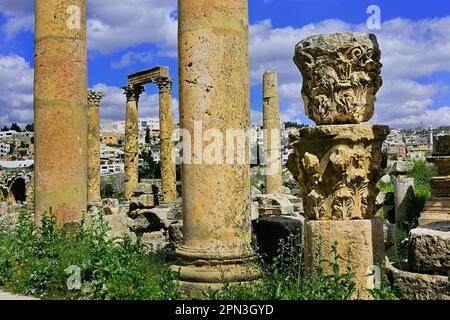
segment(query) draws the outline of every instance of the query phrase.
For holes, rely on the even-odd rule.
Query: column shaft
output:
[[[44,213],[51,213],[57,217],[58,224],[79,220],[86,211],[87,199],[87,62],[86,35],[86,0],[36,0],[35,63],[34,103],[35,139],[35,221],[39,224]]]
[[[90,90],[88,93],[88,203],[101,202],[100,185],[100,118],[99,109],[100,101],[104,94]]]
[[[138,106],[139,96],[144,90],[142,86],[129,86],[125,88],[125,93],[127,97],[126,110],[125,146],[125,198],[127,201],[131,200],[132,195],[138,184],[139,174],[139,136],[138,113]]]
[[[280,121],[278,87],[277,74],[273,71],[268,71],[264,73],[263,84],[263,120],[265,148],[265,190],[267,194],[282,193],[282,171],[281,148]]]
[[[226,137],[227,129],[249,130],[250,124],[248,44],[248,0],[179,0],[180,119],[182,129],[187,129],[192,137],[198,136],[201,132],[194,133],[194,128],[202,127],[204,133],[209,129],[214,129]],[[221,163],[205,164],[205,161],[182,165],[183,207],[184,224],[183,229],[184,237],[183,244],[177,251],[177,255],[185,266],[180,269],[180,277],[186,286],[200,287],[220,283],[223,275],[230,282],[253,279],[257,273],[249,271],[242,261],[252,256],[250,213],[251,206],[249,172],[249,157],[246,155],[244,164],[234,163]],[[211,142],[206,139],[192,143],[201,146],[203,151]],[[201,159],[203,155],[195,154],[196,147],[182,152],[191,152],[192,159]]]
[[[161,170],[163,200],[163,202],[173,202],[177,199],[176,180],[176,168],[174,156],[174,143],[172,140],[172,136],[174,129],[172,103],[172,78],[163,78],[158,84],[160,92],[159,95],[160,139],[160,148]]]

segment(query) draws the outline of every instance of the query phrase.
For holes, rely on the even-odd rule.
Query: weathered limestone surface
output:
[[[450,153],[450,135],[438,135],[433,137],[434,142],[433,140],[433,155],[440,156],[448,156]]]
[[[325,35],[319,35],[306,38],[296,46],[294,60],[303,76],[302,94],[306,113],[318,126],[303,128],[290,134],[290,145],[294,152],[290,154],[287,166],[301,187],[300,192],[304,207],[305,215],[309,218],[305,225],[305,267],[312,272],[321,259],[333,261],[332,245],[337,241],[339,254],[350,259],[352,270],[355,274],[356,289],[361,298],[371,299],[366,289],[373,288],[373,277],[367,277],[373,266],[384,263],[384,238],[382,219],[375,218],[375,200],[378,193],[376,185],[382,175],[387,162],[381,151],[382,144],[389,132],[389,128],[385,126],[360,125],[362,121],[367,121],[373,116],[375,96],[382,83],[381,76],[380,50],[375,36],[371,34],[355,33],[337,33]],[[318,258],[314,255],[321,244],[322,257]],[[341,267],[345,270],[345,264],[341,261]]]
[[[130,85],[124,88],[127,99],[126,107],[125,150],[125,199],[130,200],[133,194],[134,190],[138,184],[139,172],[139,138],[138,115],[138,103],[140,94],[144,92],[144,87],[140,85]]]
[[[174,144],[172,137],[174,130],[172,102],[172,78],[163,78],[158,82],[160,103],[159,113],[160,121],[160,135],[161,143],[160,150],[162,187],[163,199],[164,202],[172,202],[177,199],[176,180],[176,166],[174,156]]]
[[[296,217],[286,216],[274,216],[272,217],[265,217],[252,222],[259,252],[264,255],[271,263],[273,258],[278,257],[280,245],[282,243],[287,247],[291,245],[301,245],[303,238],[304,223],[305,219],[301,216]]]
[[[309,118],[318,124],[346,124],[350,123],[357,124],[369,120],[373,115],[374,109],[375,95],[382,85],[380,60],[381,54],[376,37],[372,34],[347,32],[333,34],[310,36],[296,45],[294,61],[299,68],[303,76],[303,83],[302,96],[304,101],[305,111]]]
[[[89,91],[88,94],[88,202],[92,203],[101,201],[100,188],[100,178],[101,180],[100,171],[100,119],[99,108],[101,100],[104,96],[103,93],[96,91]]]
[[[408,268],[405,263],[398,263],[394,264],[388,263],[387,268],[391,276],[391,281],[395,282],[397,290],[401,298],[407,300],[450,300],[450,288],[448,276],[423,274],[406,271]]]
[[[277,74],[273,71],[265,71],[263,78],[263,118],[265,162],[265,192],[268,194],[282,193],[282,170],[281,147],[280,118]]]
[[[350,125],[328,125],[303,128],[293,133],[290,138],[290,144],[294,151],[289,157],[287,166],[302,187],[300,191],[306,215],[311,219],[332,220],[343,220],[371,218],[374,214],[374,206],[377,193],[376,184],[382,175],[382,169],[385,165],[382,158],[381,146],[389,131],[388,126]]]
[[[410,238],[408,246],[408,262],[411,270],[416,272],[433,274],[437,272],[443,275],[448,275],[450,271],[450,222],[436,222],[411,230],[409,238]]]
[[[338,242],[337,252],[345,259],[350,259],[352,271],[355,272],[355,281],[359,290],[360,297],[366,299],[370,298],[369,293],[363,289],[368,289],[369,271],[369,267],[376,265],[380,265],[384,263],[384,244],[383,223],[381,219],[377,218],[357,220],[326,221],[324,220],[307,220],[305,224],[305,266],[311,270],[313,265],[318,265],[318,258],[314,255],[321,242],[322,257],[332,261],[331,249],[334,242]],[[346,270],[347,265],[346,261],[340,261],[341,270]],[[327,272],[331,272],[327,264],[322,264]],[[351,251],[349,256],[348,252],[349,248]]]
[[[39,224],[43,214],[50,212],[56,216],[59,224],[79,220],[87,208],[87,71],[86,28],[86,0],[37,0],[35,10],[36,15],[35,46],[35,75],[34,90],[35,136],[35,221]]]
[[[426,202],[423,211],[419,220],[419,225],[423,226],[429,223],[441,221],[450,221],[450,135],[440,135],[434,136],[433,143],[433,152],[432,156],[427,158],[427,161],[435,164],[438,169],[437,176],[433,177],[430,181],[433,197]]]
[[[414,178],[407,178],[402,177],[394,179],[394,192],[395,214],[395,218],[396,222],[400,221],[406,217],[408,213],[408,204],[411,200],[414,195],[415,182]]]
[[[227,129],[238,129],[247,130],[250,125],[249,90],[248,34],[248,0],[185,0],[179,2],[179,60],[180,82],[180,128],[187,129],[194,138],[194,121],[202,121],[203,132],[209,129],[220,130],[225,138]],[[220,287],[224,279],[231,283],[255,279],[259,273],[246,260],[254,255],[251,246],[251,225],[250,216],[251,206],[249,172],[249,164],[247,160],[245,164],[182,164],[182,172],[184,232],[183,245],[177,248],[181,283],[188,289],[197,290]],[[194,146],[191,155],[196,160]],[[209,143],[203,141],[203,149]]]

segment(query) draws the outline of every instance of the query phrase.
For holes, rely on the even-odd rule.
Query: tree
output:
[[[285,126],[286,130],[288,128],[301,128],[305,126],[304,124],[300,124],[296,122],[285,122]]]
[[[12,123],[10,130],[12,130],[18,132],[22,132],[22,130],[18,124],[14,122],[15,123]]]
[[[3,132],[9,131],[9,128],[6,126],[5,126],[0,130]]]
[[[30,124],[27,124],[25,128],[26,131],[29,132],[34,132],[34,123]]]
[[[150,143],[150,128],[148,127],[146,128],[145,143],[148,144]]]
[[[141,156],[143,160],[143,164],[139,167],[139,175],[140,179],[157,179],[161,178],[161,174],[160,163],[156,162],[153,158],[152,154],[151,149],[142,152]]]

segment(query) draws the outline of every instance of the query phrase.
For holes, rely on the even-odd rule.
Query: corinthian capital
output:
[[[145,87],[141,85],[129,85],[125,87],[123,87],[123,88],[125,92],[123,93],[126,95],[127,99],[127,101],[135,101],[139,100],[139,96],[144,92],[145,92]]]
[[[382,84],[381,76],[380,49],[375,35],[364,33],[354,33],[347,32],[333,34],[310,36],[296,45],[294,61],[303,75],[303,81],[302,96],[304,101],[305,113],[317,124],[355,124],[370,120],[373,115],[374,109],[375,95]]]
[[[173,80],[172,77],[160,77],[157,82],[160,92],[167,92],[172,93]]]
[[[88,92],[88,106],[99,106],[101,102],[101,100],[107,95],[103,92],[91,90],[90,90]]]

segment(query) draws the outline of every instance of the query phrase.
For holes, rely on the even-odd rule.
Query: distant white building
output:
[[[9,130],[7,131],[0,131],[0,139],[11,138],[13,138],[16,133],[17,135],[17,132],[13,130]]]
[[[11,150],[10,144],[9,143],[1,142],[0,143],[0,157],[3,157],[9,154]]]
[[[139,124],[138,122],[139,130],[139,131],[143,131],[145,132],[147,128],[155,132],[155,131],[159,132],[160,129],[159,118],[139,118]],[[112,132],[125,133],[125,121],[115,121],[117,122],[105,123],[101,124],[101,131],[106,132]]]
[[[16,160],[18,161],[0,161],[0,168],[3,169],[13,169],[24,168],[28,168],[34,165],[34,160],[20,160],[22,161]]]
[[[124,151],[121,149],[112,147],[105,145],[101,145],[101,149],[100,156],[101,160],[100,169],[100,175],[109,175],[117,173],[124,173]]]

